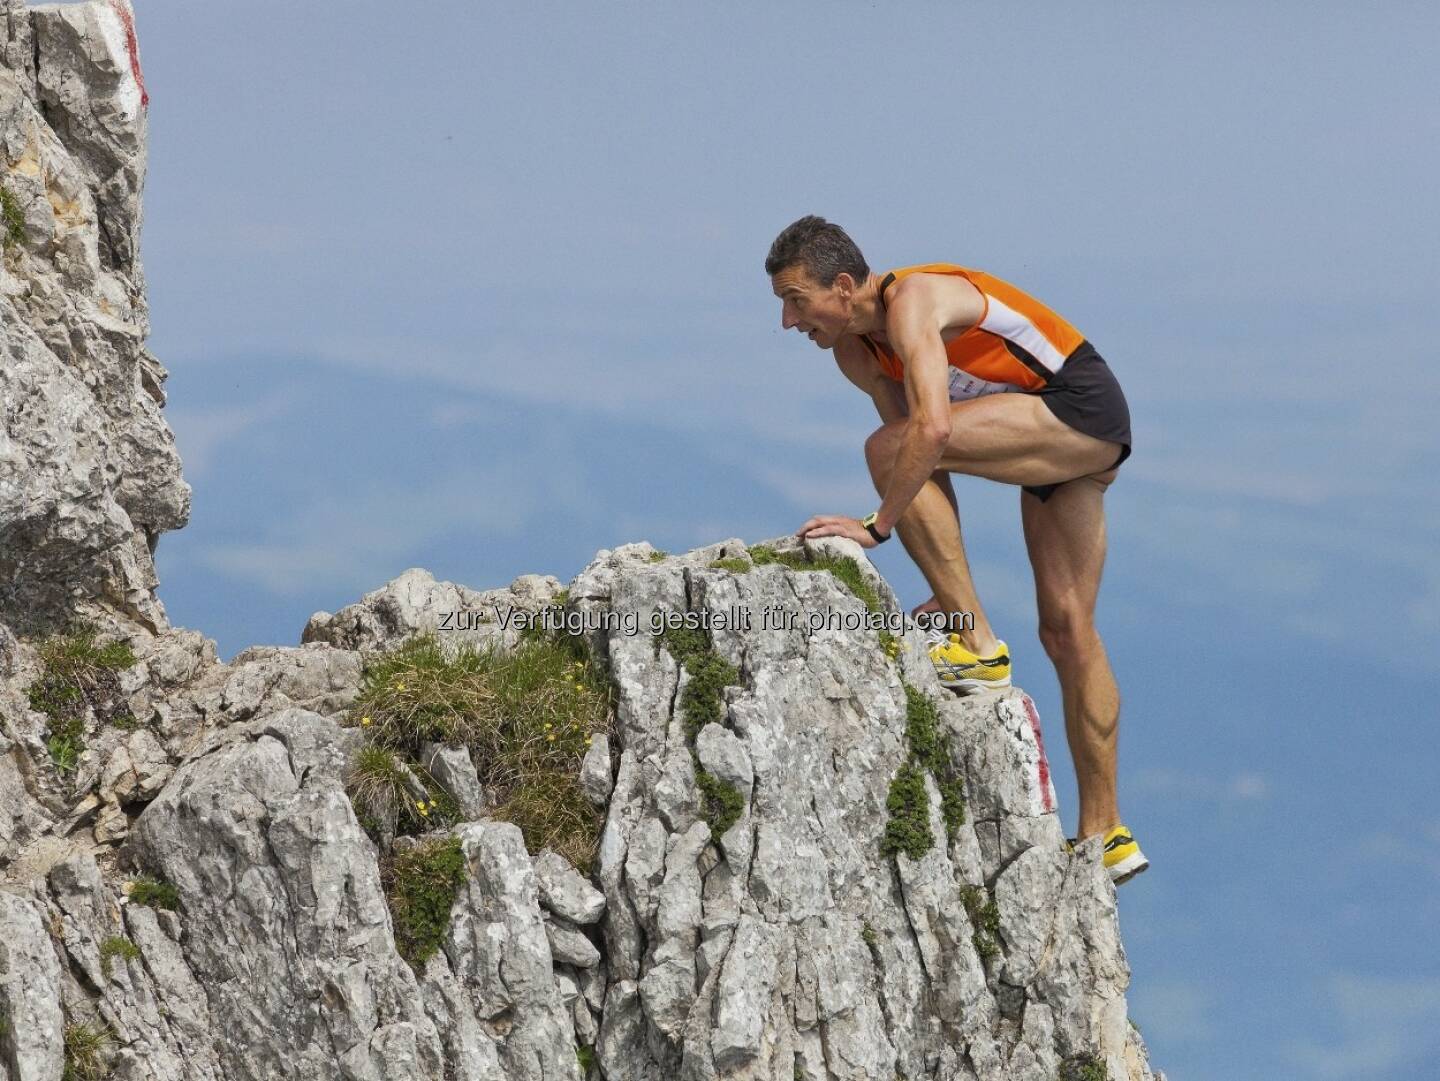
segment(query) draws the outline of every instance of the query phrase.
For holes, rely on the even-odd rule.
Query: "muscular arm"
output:
[[[884,375],[875,359],[855,337],[841,338],[833,351],[838,365],[844,375],[859,389],[871,397],[882,421],[886,423],[906,420],[909,412],[904,384]],[[935,471],[932,476],[958,515],[958,503],[949,474],[943,471]]]
[[[905,365],[906,426],[875,525],[881,532],[890,532],[937,466],[951,435],[951,416],[948,383],[949,365],[941,332],[943,328],[970,326],[983,316],[983,299],[974,287],[962,279],[937,280],[921,275],[903,280],[893,289],[887,314],[886,335]]]

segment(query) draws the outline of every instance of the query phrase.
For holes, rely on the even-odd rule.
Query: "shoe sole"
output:
[[[971,679],[947,680],[941,679],[941,685],[958,693],[965,693],[969,691],[992,689],[1005,689],[1011,686],[1011,679],[1007,677],[1003,680],[985,680]]]
[[[1123,884],[1149,868],[1149,862],[1143,854],[1138,852],[1107,869],[1114,884],[1118,886]]]

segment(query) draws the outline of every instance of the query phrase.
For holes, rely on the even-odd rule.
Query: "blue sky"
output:
[[[813,513],[866,513],[875,503],[860,447],[878,419],[823,352],[782,331],[761,261],[776,231],[813,211],[845,224],[876,268],[939,260],[981,267],[1035,293],[1080,326],[1118,373],[1131,403],[1136,449],[1107,497],[1111,538],[1099,619],[1122,687],[1122,805],[1155,867],[1121,893],[1135,1016],[1172,1081],[1430,1077],[1440,1053],[1440,811],[1433,800],[1440,673],[1440,499],[1436,499],[1440,250],[1440,135],[1432,60],[1440,13],[1427,5],[1217,4],[1198,9],[1037,5],[571,5],[190,3],[140,0],[137,21],[151,106],[144,251],[156,353],[171,371],[169,413],[195,494],[191,525],[159,543],[160,592],[174,622],[214,635],[225,658],[251,643],[293,644],[312,611],[342,607],[412,565],[480,589],[535,571],[570,579],[599,548],[643,538],[672,551],[733,536],[754,540],[792,530]],[[958,479],[967,540],[982,597],[1044,716],[1065,808],[1075,806],[1055,680],[1037,640],[1015,489]],[[909,605],[927,594],[898,544],[875,554]]]

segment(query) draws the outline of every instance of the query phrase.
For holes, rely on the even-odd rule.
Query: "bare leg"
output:
[[[932,478],[946,496],[955,512],[958,522],[958,504],[950,474],[942,470],[938,470],[932,474]],[[913,619],[919,619],[922,615],[941,612],[943,608],[934,593],[925,601],[911,609],[910,614]]]
[[[1119,700],[1118,688],[1093,620],[1106,547],[1103,494],[1116,472],[1111,470],[1062,484],[1044,503],[1028,492],[1021,495],[1022,522],[1036,586],[1040,639],[1055,667],[1061,687],[1068,742],[1076,770],[1080,801],[1077,837],[1084,838],[1104,832],[1120,822],[1116,785]]]
[[[939,466],[896,523],[902,541],[934,592],[933,601],[920,606],[921,610],[974,613],[973,629],[956,626],[965,648],[982,655],[992,653],[998,643],[980,605],[964,552],[954,493],[947,474],[952,471],[968,473],[1007,483],[1042,484],[1063,482],[1105,468],[1115,457],[1119,446],[1085,435],[1059,421],[1045,404],[1029,394],[1002,394],[951,404],[952,432]],[[872,433],[865,445],[867,461],[878,492],[885,495],[893,465],[908,422],[903,418],[890,421]]]
[[[981,655],[992,653],[998,642],[979,601],[965,554],[953,490],[948,474],[938,471],[925,484],[895,526],[902,543],[932,588],[942,612],[973,614],[973,626],[966,620],[955,624],[954,629],[967,649]],[[873,439],[866,444],[867,459],[877,491],[883,496],[887,488],[895,454],[888,442]]]
[[[1109,469],[1115,462],[1120,445],[1079,432],[1060,421],[1035,394],[1003,393],[951,404],[951,436],[936,467],[941,470],[979,476],[1003,483],[1021,485],[1056,484]],[[875,430],[866,443],[867,461],[872,454],[895,456],[909,421],[902,417]]]

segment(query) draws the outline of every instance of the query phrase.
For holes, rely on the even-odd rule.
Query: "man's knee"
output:
[[[1061,606],[1042,612],[1038,629],[1038,636],[1048,656],[1058,664],[1075,661],[1083,659],[1100,644],[1093,620],[1093,614],[1077,606]]]
[[[867,439],[864,448],[867,463],[873,474],[877,470],[887,472],[893,465],[897,447],[896,440],[896,425],[885,424],[875,430]]]

